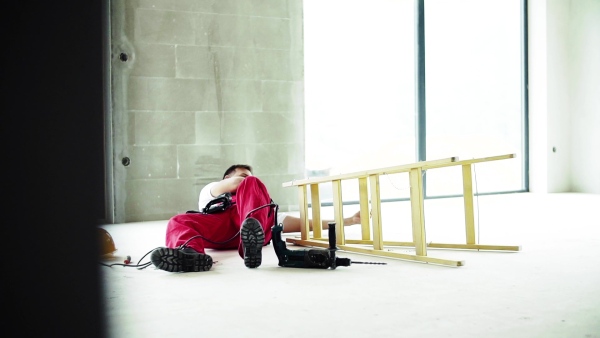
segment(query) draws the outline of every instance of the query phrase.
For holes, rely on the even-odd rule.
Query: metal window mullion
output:
[[[521,135],[522,139],[522,188],[529,192],[529,110],[528,79],[528,0],[521,0],[521,72],[522,70],[521,77],[522,81],[521,85],[522,99],[521,105],[522,111],[522,131]]]
[[[416,153],[417,161],[426,161],[426,98],[425,75],[425,25],[424,0],[415,0],[415,72],[416,98],[415,111],[416,117],[415,121],[416,133]],[[426,198],[426,173],[423,177],[423,194]]]

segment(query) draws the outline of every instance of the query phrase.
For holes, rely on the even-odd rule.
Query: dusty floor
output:
[[[476,201],[476,224],[479,244],[521,245],[520,252],[482,252],[464,250],[428,249],[428,256],[465,261],[465,267],[451,267],[343,252],[337,254],[358,261],[386,261],[387,265],[354,265],[331,270],[279,268],[272,246],[264,247],[263,264],[257,269],[247,269],[235,251],[208,251],[216,262],[210,271],[199,273],[170,273],[150,267],[140,270],[115,266],[102,268],[108,330],[110,337],[370,337],[600,337],[600,195],[586,194],[518,194],[480,196]],[[129,254],[135,263],[150,250],[163,245],[166,221],[103,225],[113,237],[118,249],[110,262],[119,262]],[[464,230],[461,198],[425,200],[427,242],[464,243]],[[384,240],[411,240],[410,202],[383,203]],[[346,238],[360,238],[360,226],[346,227]],[[389,248],[401,252],[413,253],[412,248]],[[345,214],[358,210],[356,206],[346,206]],[[300,249],[289,244],[288,249]]]

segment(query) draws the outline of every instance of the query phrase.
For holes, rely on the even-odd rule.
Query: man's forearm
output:
[[[282,225],[283,223],[283,233],[294,232],[301,232],[302,223],[300,218],[292,216],[286,216],[283,220]],[[324,230],[330,229],[328,223],[335,222],[332,220],[321,220],[321,228]],[[353,225],[352,218],[344,218],[344,226]],[[313,229],[313,220],[309,218],[309,230],[312,231]]]
[[[211,189],[211,193],[213,196],[217,196],[224,193],[228,192],[232,193],[236,192],[238,187],[243,180],[245,178],[241,177],[230,177],[219,182]]]

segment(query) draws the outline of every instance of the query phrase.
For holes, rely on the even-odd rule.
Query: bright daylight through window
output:
[[[306,159],[307,177],[330,175],[416,162],[415,62],[416,22],[415,0],[304,0]],[[519,191],[523,189],[521,54],[521,0],[427,0],[425,4],[426,140],[427,161],[455,156],[465,159],[515,153],[516,159],[478,164],[474,167],[479,192]],[[427,196],[461,194],[460,166],[432,170],[427,173]],[[409,197],[409,181],[403,173],[381,177],[381,200]],[[344,201],[358,201],[358,189],[356,181],[343,181]],[[325,186],[322,202],[329,202]]]

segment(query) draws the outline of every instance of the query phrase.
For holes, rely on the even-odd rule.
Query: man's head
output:
[[[250,165],[240,164],[236,164],[231,166],[224,172],[223,179],[228,178],[234,176],[252,176],[252,168]]]

